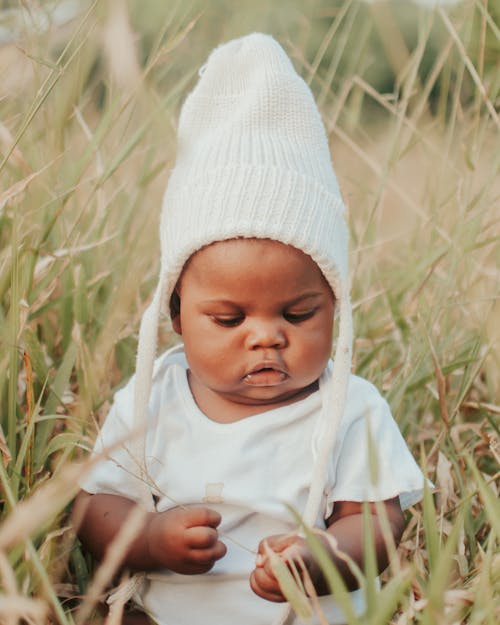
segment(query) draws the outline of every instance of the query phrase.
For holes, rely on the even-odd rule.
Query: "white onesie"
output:
[[[195,404],[187,379],[187,364],[181,345],[167,352],[157,360],[149,406],[146,439],[146,463],[158,512],[177,506],[207,506],[221,513],[220,538],[227,546],[227,553],[208,573],[200,575],[181,575],[167,571],[148,574],[148,587],[142,598],[143,605],[160,625],[271,625],[283,606],[259,598],[249,589],[249,576],[255,565],[255,552],[260,541],[267,536],[295,531],[296,525],[285,503],[301,513],[305,505],[320,436],[321,391],[316,392],[297,402],[230,423],[217,423],[206,417]],[[323,527],[336,501],[377,501],[399,496],[403,509],[421,499],[424,478],[407,447],[385,401],[370,382],[351,375],[345,411],[331,460],[322,513],[317,525]],[[80,486],[89,493],[108,493],[139,500],[141,490],[137,486],[138,465],[123,445],[113,450],[108,459],[98,463]],[[127,436],[132,426],[134,382],[134,378],[116,394],[114,404],[96,441],[95,452],[99,452]],[[321,606],[330,624],[344,623],[345,619],[332,596],[320,597]],[[363,593],[360,589],[351,594],[357,612],[362,613],[364,605]],[[377,482],[370,475],[370,460],[377,465]],[[369,435],[374,443],[369,453]],[[333,364],[329,363],[327,377]]]

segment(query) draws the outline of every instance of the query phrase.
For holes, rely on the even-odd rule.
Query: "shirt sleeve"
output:
[[[82,489],[92,494],[100,493],[118,495],[123,496],[135,501],[139,501],[143,492],[140,487],[141,466],[136,449],[137,440],[141,433],[133,430],[133,410],[134,378],[132,378],[127,385],[115,394],[114,401],[103,426],[97,436],[92,454],[95,463],[79,482]]]
[[[401,507],[405,509],[422,499],[425,478],[408,448],[404,440],[385,400],[371,384],[357,377],[349,391],[349,404],[344,426],[341,430],[332,461],[326,493],[327,509],[326,519],[331,513],[335,501],[381,501],[399,496]]]
[[[168,350],[155,360],[151,392],[146,417],[145,431],[135,430],[133,421],[135,374],[126,385],[115,394],[112,406],[100,431],[97,436],[92,454],[95,463],[80,481],[80,488],[92,494],[100,493],[119,495],[138,502],[150,495],[158,495],[150,469],[149,457],[146,453],[146,468],[140,457],[142,453],[141,436],[145,437],[145,446],[148,450],[155,437],[162,383],[167,370],[173,363],[188,368],[182,345],[177,345]]]

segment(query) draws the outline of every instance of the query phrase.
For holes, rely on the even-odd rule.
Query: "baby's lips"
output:
[[[256,567],[260,568],[264,567],[266,557],[262,554],[257,554],[256,559],[256,563],[255,561]]]

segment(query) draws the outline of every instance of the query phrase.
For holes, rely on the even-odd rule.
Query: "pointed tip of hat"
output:
[[[222,43],[213,50],[204,66],[200,70],[199,75],[203,76],[208,68],[212,72],[217,72],[227,71],[229,66],[240,75],[250,70],[252,65],[264,60],[266,65],[270,63],[275,69],[280,66],[287,70],[292,69],[291,61],[279,42],[271,35],[259,32],[254,32],[235,39]]]

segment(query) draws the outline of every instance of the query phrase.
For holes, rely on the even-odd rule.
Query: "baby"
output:
[[[148,616],[159,625],[266,625],[295,622],[267,555],[271,549],[288,562],[303,562],[318,595],[319,608],[330,624],[347,621],[287,506],[292,506],[308,525],[320,527],[336,539],[338,548],[363,567],[363,502],[369,502],[379,571],[387,566],[387,551],[378,511],[384,509],[396,544],[403,530],[403,509],[421,499],[424,478],[405,444],[383,398],[370,383],[350,373],[352,330],[348,283],[347,249],[348,237],[343,204],[331,164],[327,140],[312,94],[278,43],[269,36],[254,33],[213,50],[182,110],[179,123],[177,160],[165,193],[160,230],[161,266],[158,288],[141,324],[136,375],[118,394],[96,443],[96,453],[110,450],[84,480],[75,508],[82,543],[100,559],[133,507],[140,503],[146,510],[143,529],[124,555],[124,566],[144,573],[145,582],[136,600]],[[154,361],[159,315],[165,302],[169,305],[172,326],[183,342]],[[363,594],[345,561],[332,550],[325,533],[323,541],[351,593],[354,608],[360,615],[365,607]],[[334,328],[339,323],[334,362],[330,360]]]

